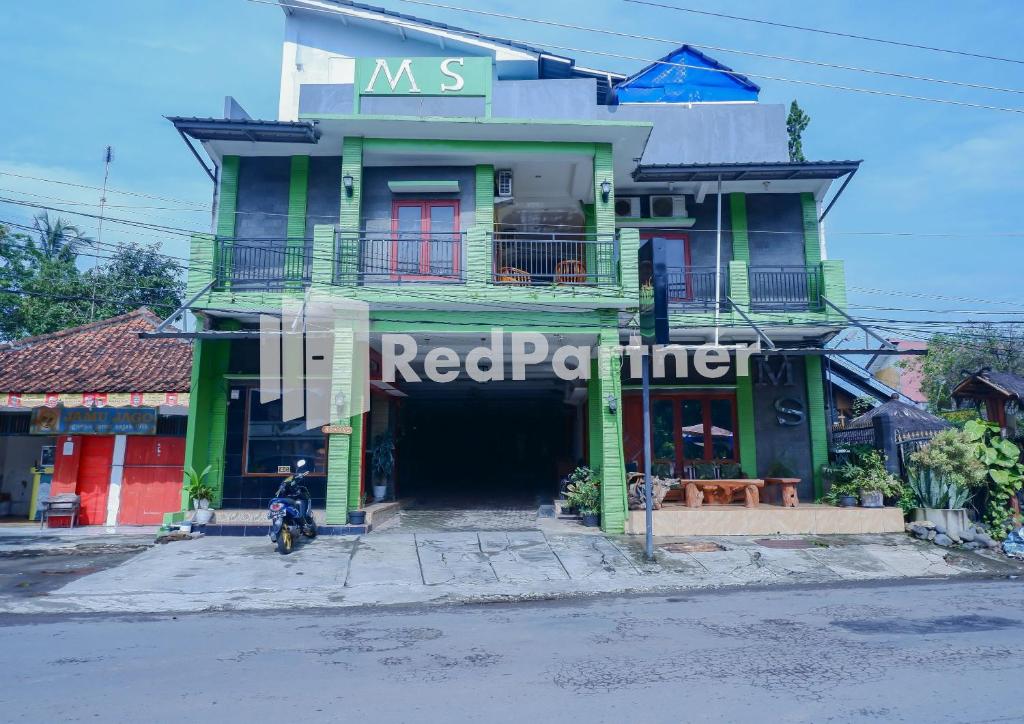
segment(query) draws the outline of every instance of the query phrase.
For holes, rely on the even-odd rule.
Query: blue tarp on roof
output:
[[[688,45],[684,45],[615,86],[615,95],[618,103],[676,103],[757,101],[760,88],[750,80]]]

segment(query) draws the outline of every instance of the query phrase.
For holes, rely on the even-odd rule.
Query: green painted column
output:
[[[364,139],[360,137],[347,137],[343,140],[342,159],[342,178],[341,201],[339,215],[339,237],[337,247],[337,282],[344,284],[355,284],[358,279],[359,263],[359,238],[361,227],[361,195]],[[354,180],[350,196],[344,188],[344,179],[348,175]]]
[[[736,386],[739,449],[740,453],[740,464],[744,475],[755,478],[759,478],[757,460],[754,406],[752,377],[748,370],[748,375],[738,375]]]
[[[627,500],[625,462],[622,434],[622,417],[623,411],[620,379],[621,357],[614,353],[619,344],[617,327],[613,324],[608,324],[602,328],[599,334],[600,352],[597,366],[599,395],[592,414],[597,418],[598,436],[594,441],[600,446],[601,456],[602,528],[606,533],[624,533],[627,511]],[[609,409],[609,400],[614,400],[616,409],[613,413]]]
[[[750,259],[749,239],[746,201],[746,195],[742,193],[730,193],[729,198],[733,257],[733,261],[742,261],[749,265]]]
[[[299,281],[303,278],[305,269],[305,242],[309,168],[310,156],[293,156],[291,160],[285,256],[284,267],[285,279]]]
[[[809,298],[816,303],[823,292],[822,288],[821,265],[822,260],[818,219],[817,218],[817,206],[813,194],[805,192],[800,195],[802,210],[805,259],[805,264],[808,271],[815,272],[809,279]]]
[[[593,164],[594,174],[594,216],[598,242],[605,242],[613,238],[616,232],[614,211],[615,205],[614,174],[612,144],[595,144]],[[597,249],[597,272],[600,279],[610,279],[613,271],[614,258],[609,243],[600,243]],[[611,182],[611,192],[606,200],[602,199],[601,184],[606,181]]]
[[[331,421],[336,424],[353,425],[352,435],[332,434],[329,439],[326,485],[326,523],[333,525],[346,524],[348,511],[358,506],[358,463],[353,463],[350,458],[356,445],[356,426],[348,418]],[[335,327],[332,367],[332,400],[340,390],[347,395],[351,394],[350,380],[353,372],[353,332],[347,321],[339,319]],[[354,472],[357,478],[354,486],[352,481]]]
[[[214,505],[220,505],[222,500],[227,414],[227,386],[225,375],[227,371],[230,349],[228,341],[196,340],[193,349],[193,355],[188,422],[185,447],[185,466],[200,472],[208,465],[212,467],[206,481],[215,492]],[[182,510],[187,510],[191,505],[182,491]]]
[[[216,231],[216,236],[229,239],[235,236],[240,156],[225,156],[222,160],[220,171]],[[233,260],[232,255],[216,244],[213,254],[215,269],[221,280],[220,286],[229,287]]]
[[[639,289],[638,269],[639,259],[638,255],[640,243],[639,229],[628,228],[618,231],[619,243],[619,282],[624,294],[638,299]]]
[[[349,437],[348,484],[347,502],[349,511],[359,509],[362,503],[361,498],[362,468],[364,462],[362,452],[362,447],[364,431],[363,419],[362,414],[351,418],[352,433]]]
[[[814,496],[817,501],[824,493],[821,467],[828,462],[828,437],[822,369],[821,356],[806,356],[805,361],[805,371],[807,388],[808,416],[813,474]]]
[[[844,311],[847,307],[847,294],[844,262],[840,260],[825,260],[821,262],[823,295],[832,303]],[[831,308],[826,307],[825,312],[829,321],[845,324],[848,320]]]
[[[729,297],[745,312],[749,312],[750,300],[748,265],[746,261],[737,260],[729,261],[727,267],[728,271]]]
[[[493,234],[495,221],[494,184],[495,173],[493,165],[476,165],[475,170],[475,191],[474,226],[466,231],[463,264],[468,282],[478,286],[492,283],[493,263]]]
[[[191,238],[189,262],[185,297],[190,298],[200,291],[214,278],[215,270],[214,262],[215,256],[215,237],[210,234],[193,234]]]

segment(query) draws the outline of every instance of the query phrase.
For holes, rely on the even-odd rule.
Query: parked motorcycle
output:
[[[306,459],[300,459],[296,465],[296,472],[286,478],[281,484],[269,506],[268,517],[271,521],[270,538],[281,555],[291,553],[296,536],[301,534],[311,539],[317,536],[317,527],[311,511],[311,499],[307,489],[298,483],[310,473],[305,469]]]

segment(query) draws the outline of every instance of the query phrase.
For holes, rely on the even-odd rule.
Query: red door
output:
[[[424,280],[458,277],[460,273],[461,237],[459,230],[459,200],[435,200],[429,201],[393,200],[391,264],[392,279],[399,280],[403,279]]]
[[[114,436],[83,436],[76,439],[81,440],[81,450],[76,491],[81,498],[80,509],[80,522],[85,525],[103,525],[106,521],[107,503],[114,444]]]
[[[185,437],[138,437],[128,436],[126,445],[118,523],[126,525],[161,525],[165,513],[180,510],[185,446]]]

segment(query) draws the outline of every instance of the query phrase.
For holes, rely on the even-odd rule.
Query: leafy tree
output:
[[[182,278],[182,269],[177,262],[160,253],[155,245],[142,245],[130,243],[119,245],[111,260],[97,270],[95,277],[95,287],[97,300],[95,318],[99,319],[125,313],[141,306],[147,306],[159,316],[166,317],[181,305],[185,284]]]
[[[47,333],[128,312],[145,305],[159,315],[166,316],[181,304],[184,285],[179,264],[158,252],[157,247],[131,243],[119,245],[103,265],[83,273],[76,265],[75,242],[65,243],[72,235],[62,220],[52,224],[47,220],[39,220],[38,227],[64,230],[49,241],[11,232],[8,228],[0,226],[0,341]]]
[[[35,217],[33,223],[37,236],[35,242],[44,257],[51,260],[60,259],[74,260],[81,247],[92,244],[93,240],[82,232],[80,228],[58,217],[56,221],[51,221],[47,212],[42,212]]]
[[[803,151],[802,142],[802,133],[808,126],[812,118],[801,109],[796,100],[792,100],[786,122],[789,137],[788,146],[790,161],[797,162],[801,162],[806,161]]]
[[[936,334],[929,341],[928,354],[920,360],[922,379],[921,389],[927,397],[929,406],[934,412],[952,408],[951,390],[961,381],[964,372],[975,372],[983,367],[1024,375],[1024,325],[997,325],[983,323],[962,327],[952,332]]]

